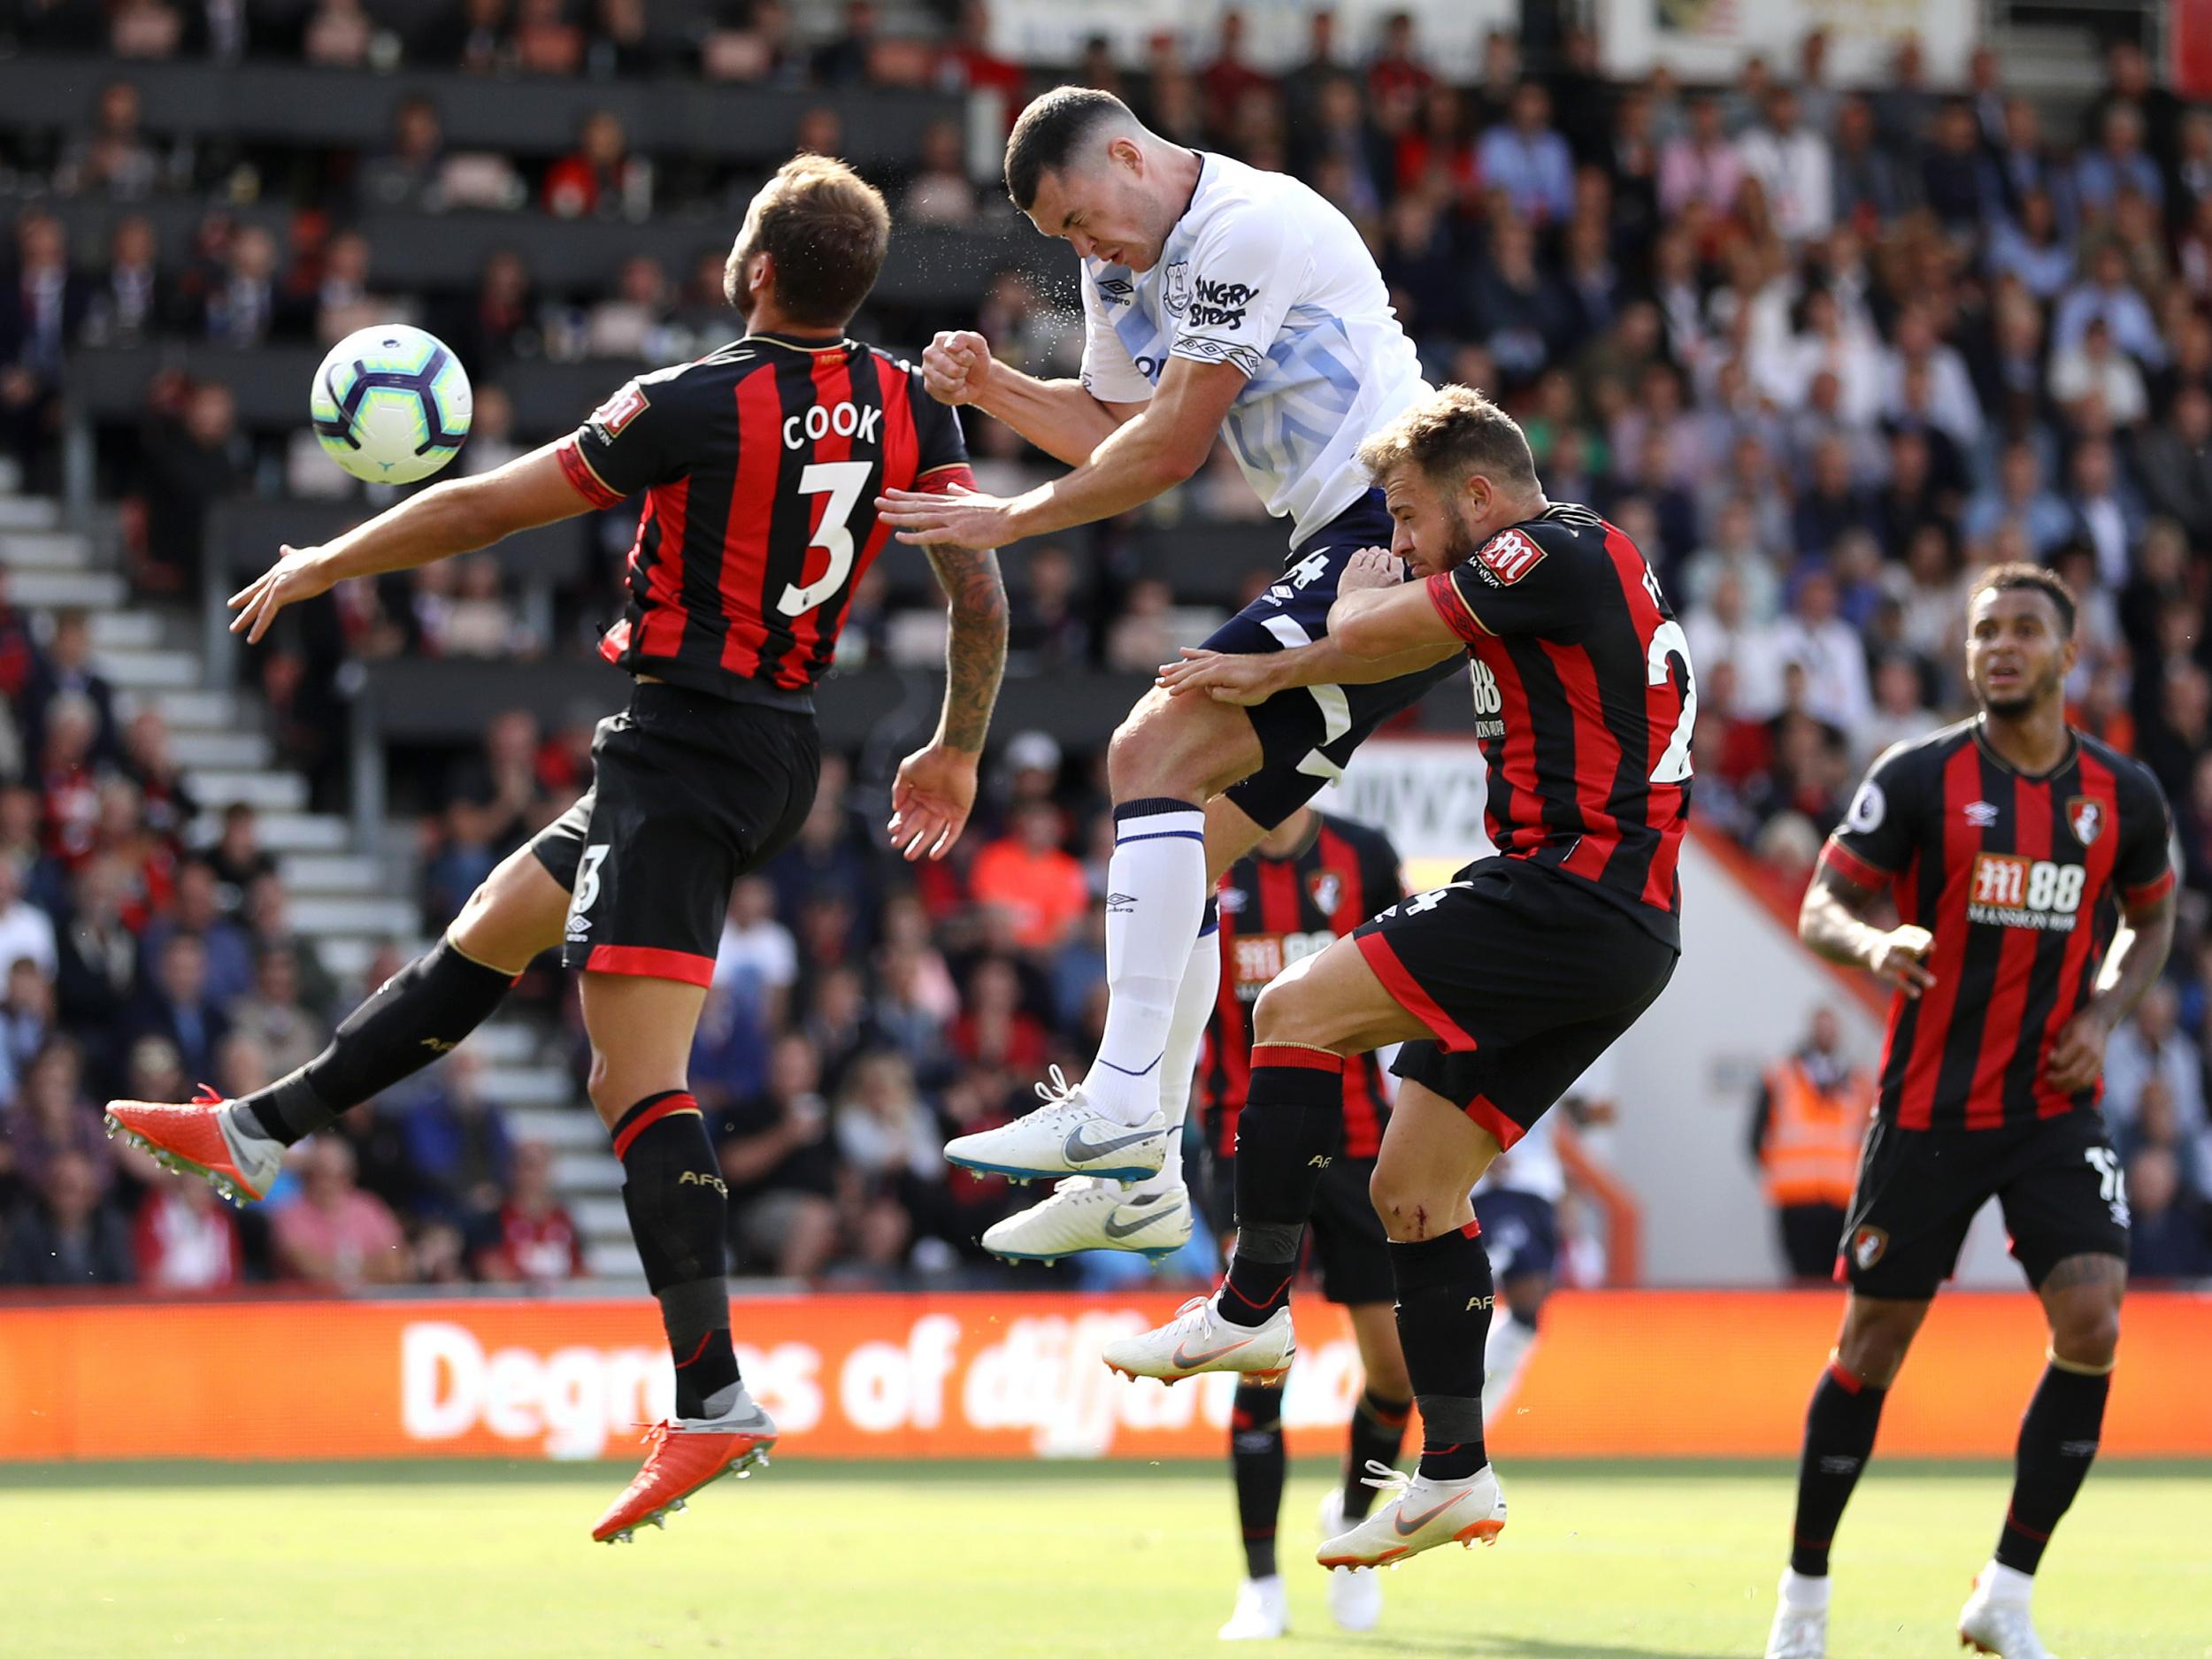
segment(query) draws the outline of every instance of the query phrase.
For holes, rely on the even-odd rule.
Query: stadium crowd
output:
[[[2139,1270],[2156,1278],[2212,1273],[2212,1150],[2203,1051],[2212,1002],[2212,114],[2163,90],[2131,42],[2112,47],[2103,91],[2066,114],[2010,90],[1985,51],[1962,87],[1933,87],[1909,40],[1876,88],[1832,85],[1824,35],[1720,87],[1606,81],[1585,32],[1540,64],[1495,34],[1469,85],[1432,74],[1410,17],[1353,43],[1320,12],[1305,65],[1271,76],[1243,61],[1237,25],[1194,56],[1164,35],[1134,71],[1096,42],[1071,73],[1124,95],[1162,134],[1302,176],[1363,227],[1432,375],[1491,389],[1525,423],[1549,495],[1595,503],[1647,549],[1684,618],[1699,676],[1696,818],[1798,887],[1869,759],[1962,713],[1961,597],[1982,565],[2024,557],[2058,568],[2084,597],[2074,719],[2150,764],[2174,803],[2185,898],[2170,978],[2112,1042],[2105,1105],[2127,1157]],[[911,877],[880,854],[839,764],[798,848],[734,897],[694,1074],[716,1114],[749,1270],[883,1280],[956,1267],[1010,1195],[942,1166],[941,1139],[1016,1111],[1048,1062],[1080,1064],[1099,1013],[1102,798],[1091,762],[1003,718],[992,796],[955,862]],[[503,365],[533,356],[663,362],[727,333],[718,249],[677,273],[641,254],[598,294],[546,292],[517,253],[493,255],[472,291],[388,297],[358,217],[379,205],[601,218],[728,217],[752,180],[681,156],[635,154],[612,113],[586,120],[574,153],[541,163],[449,148],[434,103],[403,101],[381,152],[183,143],[147,130],[126,63],[73,131],[0,129],[0,165],[24,204],[0,301],[0,438],[35,480],[51,464],[58,376],[79,344],[177,337],[233,344],[325,340],[408,308],[456,346],[483,387],[465,467],[493,465],[539,433],[498,388]],[[10,1146],[18,1229],[99,1206],[119,1180],[150,1211],[196,1202],[95,1154],[78,1070],[230,1080],[280,1060],[266,1027],[227,1014],[227,996],[314,1023],[329,1009],[305,962],[268,951],[250,879],[177,850],[184,804],[147,780],[152,728],[114,730],[62,621],[44,646],[18,620],[0,658],[24,665],[0,821],[23,911],[91,952],[96,1018],[48,971],[9,977]],[[864,0],[811,47],[778,0],[702,10],[688,34],[657,34],[635,0],[477,0],[410,39],[364,0],[280,7],[134,1],[106,10],[14,0],[0,35],[134,58],[270,55],[356,68],[452,67],[495,78],[683,73],[797,90],[907,85],[1020,96],[1063,77],[996,58],[974,3],[937,40],[886,37]],[[163,380],[142,427],[102,454],[110,482],[140,506],[134,569],[150,591],[196,584],[197,524],[221,495],[328,493],[335,472],[302,461],[312,441],[242,434],[222,388]],[[449,1066],[434,1156],[382,1106],[299,1178],[376,1194],[414,1221],[419,1272],[480,1263],[494,1192],[527,1190],[527,1148],[509,1148]],[[339,634],[355,654],[521,654],[586,649],[635,511],[603,523],[604,564],[546,606],[481,559],[342,598]],[[1019,565],[1010,672],[1150,668],[1210,622],[1118,558],[1126,524],[1032,549]],[[425,808],[426,925],[584,783],[588,732],[543,733],[517,713]],[[1080,335],[1058,296],[1008,269],[973,315],[895,320],[978,326],[1005,359],[1034,372],[1071,372]],[[1002,223],[1010,211],[946,123],[886,187],[904,221]],[[130,204],[172,194],[290,204],[287,238],[211,208],[188,248],[164,249]],[[966,427],[986,488],[1010,488],[1048,470],[1011,432],[971,411]],[[855,653],[927,658],[879,580],[856,602]],[[1256,513],[1225,453],[1160,511],[1202,518]],[[42,200],[91,196],[124,204],[102,257],[70,246]],[[825,104],[798,122],[799,149],[837,149],[837,116]],[[32,1175],[27,1133],[90,1164]],[[40,982],[73,1050],[35,1037]]]

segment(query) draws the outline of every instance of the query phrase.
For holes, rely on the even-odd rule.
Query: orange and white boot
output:
[[[280,1172],[288,1148],[242,1120],[238,1107],[204,1086],[188,1105],[119,1100],[109,1102],[105,1115],[106,1133],[145,1150],[164,1168],[204,1178],[238,1206],[265,1197]]]
[[[1453,1542],[1493,1544],[1506,1524],[1507,1506],[1493,1469],[1487,1465],[1470,1478],[1440,1480],[1405,1472],[1371,1460],[1366,1481],[1386,1497],[1363,1521],[1319,1546],[1316,1560],[1325,1568],[1363,1569],[1394,1563],[1423,1551]]]
[[[664,1526],[667,1515],[685,1509],[687,1498],[712,1481],[728,1474],[746,1479],[756,1468],[765,1468],[778,1435],[773,1422],[740,1384],[733,1405],[716,1418],[664,1420],[644,1436],[649,1449],[642,1469],[593,1528],[593,1540],[601,1542],[631,1542],[637,1529],[647,1525]]]

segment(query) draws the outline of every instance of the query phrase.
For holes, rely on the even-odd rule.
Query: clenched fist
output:
[[[924,351],[922,363],[925,388],[936,402],[955,406],[974,403],[982,396],[995,362],[984,336],[972,331],[941,331]]]

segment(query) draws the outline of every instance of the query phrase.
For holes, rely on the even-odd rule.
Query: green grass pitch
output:
[[[631,1465],[0,1468],[0,1651],[50,1659],[219,1655],[224,1659],[572,1659],[658,1655],[956,1659],[1208,1654],[1240,1571],[1225,1472],[1210,1466],[839,1466],[790,1456],[753,1480],[718,1483],[665,1531],[614,1548],[589,1545],[587,1528],[626,1479]],[[1294,1632],[1279,1651],[1511,1659],[1755,1659],[1762,1649],[1792,1491],[1787,1470],[1764,1465],[1505,1468],[1512,1522],[1494,1549],[1436,1551],[1385,1576],[1387,1606],[1380,1630],[1352,1638],[1330,1625],[1309,1540],[1325,1469],[1294,1468],[1282,1525]],[[2212,1659],[2212,1468],[2108,1464],[2096,1471],[2055,1545],[2038,1595],[2042,1634],[2063,1659]],[[1900,1659],[1957,1652],[1952,1618],[1993,1538],[2008,1488],[2001,1468],[1921,1469],[1877,1464],[1858,1494],[1838,1549],[1834,1659]]]

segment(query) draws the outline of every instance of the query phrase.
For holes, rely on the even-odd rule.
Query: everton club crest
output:
[[[1176,261],[1168,266],[1165,273],[1163,303],[1166,311],[1177,318],[1183,317],[1189,304],[1191,296],[1189,261]]]

